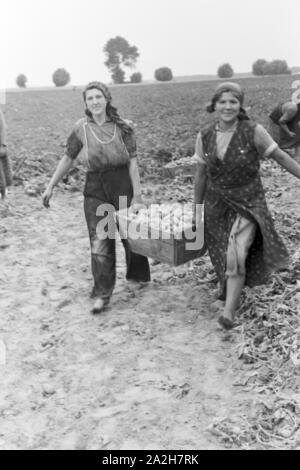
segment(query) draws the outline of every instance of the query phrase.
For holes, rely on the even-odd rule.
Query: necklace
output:
[[[108,144],[112,142],[115,138],[116,134],[116,123],[114,126],[114,132],[112,137],[107,141],[103,141],[97,136],[93,130],[89,124],[88,126],[90,131],[96,140],[102,144]]]
[[[236,130],[237,126],[237,122],[236,122],[228,128],[227,129],[223,129],[221,128],[219,123],[217,123],[217,131],[222,132],[220,133],[230,132],[234,132]]]

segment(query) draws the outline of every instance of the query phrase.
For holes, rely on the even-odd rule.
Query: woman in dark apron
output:
[[[244,285],[252,286],[262,284],[273,270],[286,267],[289,259],[285,246],[275,230],[271,216],[268,210],[259,171],[261,157],[272,158],[292,174],[300,179],[300,166],[285,152],[279,148],[277,144],[261,125],[251,122],[243,108],[244,94],[237,83],[225,82],[218,87],[207,110],[211,112],[216,111],[218,118],[216,122],[201,131],[198,135],[196,145],[196,153],[198,161],[195,183],[195,204],[204,204],[204,218],[205,241],[220,284],[220,295],[223,311],[219,318],[219,322],[225,329],[233,328],[235,314]]]
[[[115,241],[115,224],[113,218],[113,212],[121,208],[132,206],[135,210],[142,206],[141,192],[136,150],[136,143],[133,130],[119,115],[116,109],[111,103],[112,99],[109,89],[103,84],[99,82],[91,82],[85,89],[83,93],[87,117],[79,120],[75,125],[68,139],[66,152],[58,166],[43,196],[43,204],[47,207],[52,196],[54,187],[69,170],[79,153],[83,151],[85,156],[87,169],[84,193],[84,209],[90,240],[92,269],[94,284],[92,295],[95,299],[92,313],[100,313],[109,302],[114,288],[116,276]],[[150,280],[150,272],[148,258],[131,252],[127,239],[122,239],[126,254],[127,271],[126,278],[132,280],[145,282]]]

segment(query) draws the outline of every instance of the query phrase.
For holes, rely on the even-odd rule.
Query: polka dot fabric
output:
[[[248,121],[240,121],[232,137],[223,160],[217,158],[216,135],[215,124],[202,132],[203,149],[207,172],[207,188],[205,198],[205,238],[211,260],[219,279],[222,294],[221,298],[225,297],[225,286],[226,258],[230,233],[237,216],[240,215],[256,223],[257,227],[255,239],[250,249],[246,262],[246,285],[252,286],[264,283],[271,271],[288,266],[289,257],[285,246],[275,230],[273,222],[266,203],[264,191],[259,173],[260,158],[254,143],[254,136],[255,124]]]

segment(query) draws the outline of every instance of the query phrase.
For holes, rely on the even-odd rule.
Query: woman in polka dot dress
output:
[[[218,321],[226,329],[234,328],[234,319],[244,285],[252,286],[264,283],[268,275],[273,271],[287,266],[289,260],[288,253],[282,241],[276,232],[266,202],[259,171],[260,157],[271,157],[292,174],[300,179],[300,167],[289,155],[279,148],[277,144],[262,126],[251,122],[243,108],[244,94],[239,85],[231,82],[225,82],[218,86],[207,111],[217,113],[217,121],[200,132],[197,137],[195,152],[198,160],[195,182],[195,204],[205,204],[205,239],[211,260],[217,274],[221,289],[219,299],[223,301],[224,309]]]

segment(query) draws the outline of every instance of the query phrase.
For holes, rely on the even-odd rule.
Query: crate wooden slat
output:
[[[199,247],[196,249],[188,249],[188,244],[192,244],[195,239],[192,226],[182,234],[180,239],[178,234],[176,237],[162,230],[158,230],[144,226],[143,235],[146,234],[147,237],[139,238],[132,237],[128,231],[129,224],[137,233],[141,229],[141,225],[127,218],[127,210],[123,210],[116,213],[116,217],[119,227],[120,235],[128,240],[131,250],[134,252],[174,266],[178,266],[194,259],[198,258],[204,254],[204,249],[203,226],[199,231]],[[194,239],[190,238],[194,235]]]

